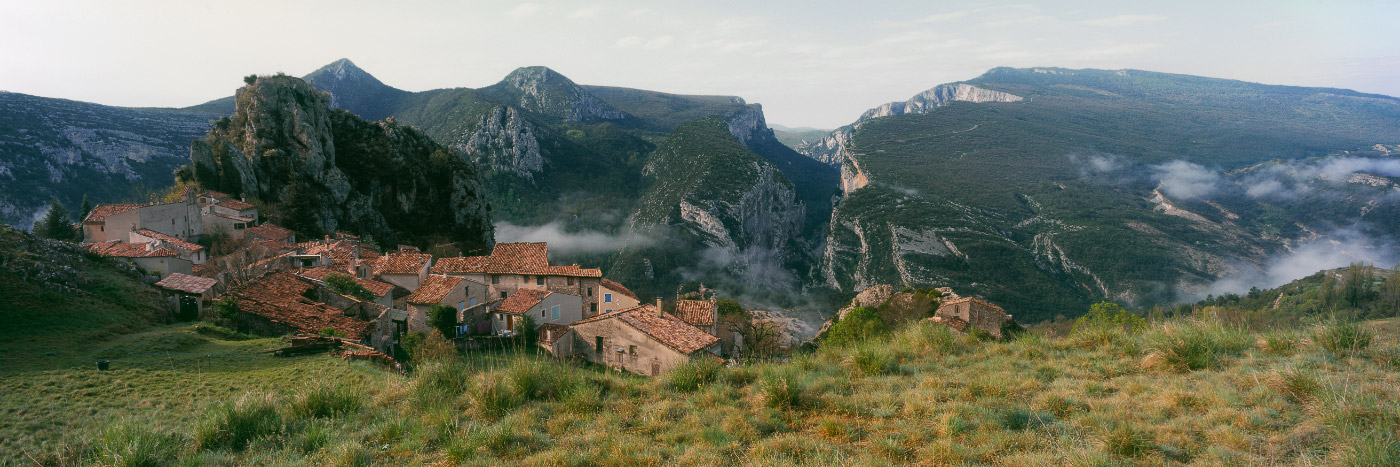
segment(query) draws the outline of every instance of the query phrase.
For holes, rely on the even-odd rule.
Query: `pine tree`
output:
[[[77,231],[73,225],[67,210],[56,198],[51,198],[50,209],[43,219],[36,223],[33,230],[35,234],[47,238],[66,241],[74,241],[78,239]]]
[[[78,217],[78,221],[81,222],[86,219],[86,218],[91,211],[92,207],[86,194],[85,194],[82,199],[80,210]]]

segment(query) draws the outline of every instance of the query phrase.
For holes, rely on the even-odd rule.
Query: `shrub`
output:
[[[104,428],[99,432],[93,444],[95,458],[93,463],[97,465],[120,466],[153,466],[168,465],[174,462],[183,443],[178,437],[168,433],[154,431],[148,426],[129,421],[124,421]]]
[[[887,324],[882,320],[876,310],[865,307],[857,307],[849,312],[837,322],[833,323],[826,335],[826,342],[832,345],[839,346],[849,345],[854,343],[863,342],[888,333],[889,329]]]
[[[858,349],[852,359],[856,367],[863,373],[869,375],[875,375],[895,373],[899,370],[895,357],[888,347],[880,346],[864,346]]]
[[[445,339],[452,339],[456,337],[456,327],[458,326],[457,315],[458,311],[450,306],[439,304],[434,304],[429,311],[427,324],[438,331]]]
[[[271,394],[245,393],[236,399],[219,403],[211,408],[196,431],[196,444],[203,449],[216,448],[243,449],[253,440],[279,433],[283,427],[283,421],[277,409],[275,400]]]
[[[376,298],[374,294],[350,276],[343,274],[337,274],[333,273],[326,276],[324,280],[328,288],[337,293],[357,298],[361,300],[371,301]]]
[[[1167,325],[1158,335],[1151,337],[1149,345],[1152,351],[1144,361],[1144,367],[1164,367],[1179,371],[1188,371],[1219,367],[1225,357],[1237,354],[1247,346],[1247,338],[1241,330],[1226,327],[1217,323],[1196,321],[1186,324]]]
[[[1139,316],[1128,312],[1116,303],[1105,301],[1092,305],[1089,313],[1076,319],[1071,333],[1076,333],[1087,331],[1122,330],[1131,334],[1140,332],[1145,329],[1147,325],[1146,320]]]
[[[356,411],[362,406],[362,396],[358,391],[338,385],[324,383],[316,384],[305,390],[295,398],[291,407],[291,413],[302,418],[329,418]]]
[[[671,370],[666,376],[667,383],[672,389],[689,392],[697,389],[701,386],[716,380],[722,367],[721,363],[712,359],[696,359],[687,362]]]
[[[1105,452],[1124,457],[1136,457],[1147,453],[1155,449],[1151,434],[1143,430],[1137,429],[1125,424],[1121,424],[1103,433],[1103,441]]]
[[[1322,326],[1314,336],[1314,341],[1327,350],[1335,354],[1342,355],[1363,350],[1368,348],[1374,336],[1357,322],[1333,322]]]

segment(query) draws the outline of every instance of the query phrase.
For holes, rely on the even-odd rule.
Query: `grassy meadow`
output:
[[[89,419],[98,423],[71,423],[59,427],[64,444],[46,444],[36,459],[55,464],[149,465],[166,463],[317,465],[435,464],[617,465],[702,464],[787,465],[1387,465],[1400,457],[1400,345],[1394,338],[1400,323],[1326,324],[1257,333],[1196,316],[1155,324],[1136,334],[1120,330],[1082,331],[1060,339],[1029,335],[1010,342],[980,341],[931,324],[914,324],[881,338],[847,347],[827,347],[784,361],[731,367],[695,364],[654,380],[527,355],[440,356],[421,362],[410,379],[391,378],[326,357],[249,360],[242,372],[169,368],[156,357],[99,375],[86,364],[37,372],[4,398],[7,414],[22,410],[32,418]],[[202,336],[189,325],[142,333],[115,342]],[[211,338],[203,346],[249,351],[261,340],[229,341]],[[35,447],[40,440],[31,434],[6,449]],[[32,430],[32,425],[6,426],[6,438]]]

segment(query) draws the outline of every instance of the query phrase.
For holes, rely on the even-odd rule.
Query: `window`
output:
[[[500,291],[500,298],[503,299],[507,298],[507,292],[502,291],[501,293]]]
[[[595,303],[590,303],[590,312],[595,313],[597,312],[597,304]]]
[[[603,350],[603,336],[595,336],[595,352],[600,354]]]
[[[536,285],[540,285],[543,286],[545,281],[544,280],[544,276],[536,276]]]
[[[552,317],[551,318],[552,320],[556,320],[560,319],[560,306],[558,305],[553,305],[551,313]]]
[[[592,297],[593,295],[593,288],[591,287],[587,287],[587,296]]]
[[[546,310],[542,308],[540,312],[541,318],[544,318],[546,315]]]
[[[459,301],[459,311],[464,311],[466,307],[466,302],[464,301]]]
[[[244,229],[246,224],[242,223],[235,223],[234,225],[234,229],[236,230],[240,230]]]
[[[629,355],[633,357],[637,357],[637,346],[635,345],[629,345]]]
[[[604,302],[607,303],[612,303],[612,294],[610,293],[605,293],[604,296]]]
[[[476,299],[477,298],[473,297],[469,299],[469,306],[476,306]]]
[[[530,281],[530,276],[526,275],[524,276],[523,277],[523,281],[528,284]]]
[[[494,284],[499,284],[499,276],[497,276],[493,275],[491,278],[491,284],[496,285]]]
[[[574,284],[574,278],[572,277],[566,277],[566,284],[569,286],[573,286]]]
[[[605,309],[604,314],[609,313],[613,311],[612,309]]]

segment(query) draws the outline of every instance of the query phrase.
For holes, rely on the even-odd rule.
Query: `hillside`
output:
[[[0,91],[0,223],[26,228],[46,209],[49,199],[55,197],[71,210],[76,210],[85,194],[94,204],[144,196],[146,190],[160,190],[174,184],[173,171],[187,160],[189,142],[203,134],[217,116],[211,113],[170,109],[144,109],[116,107]]]
[[[1400,140],[1400,100],[1334,89],[1296,88],[1130,70],[994,69],[976,80],[940,86],[909,100],[872,109],[856,124],[834,131],[823,145],[803,149],[819,161],[841,158],[845,196],[835,210],[822,269],[824,282],[847,291],[876,283],[951,286],[1000,302],[1031,322],[1083,309],[1088,303],[1106,298],[1134,304],[1162,303],[1206,294],[1219,278],[1270,266],[1276,259],[1337,233],[1340,226],[1355,225],[1360,239],[1397,237],[1394,203],[1384,203],[1399,179],[1384,159]]]
[[[237,92],[237,110],[229,117],[219,120],[206,137],[193,143],[191,150],[192,172],[202,186],[266,203],[269,219],[312,238],[338,231],[367,235],[386,245],[405,243],[426,247],[454,241],[464,251],[487,247],[493,242],[491,217],[476,164],[416,130],[392,121],[368,122],[345,111],[330,109],[328,95],[318,92],[301,79],[280,75],[259,77]]]

